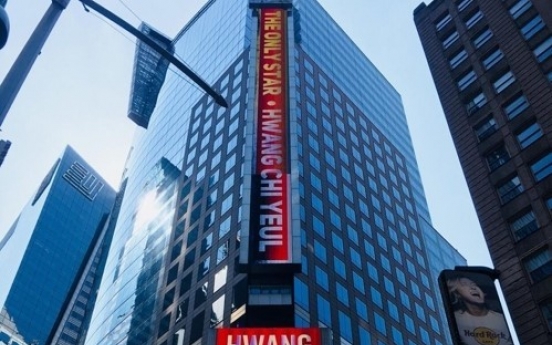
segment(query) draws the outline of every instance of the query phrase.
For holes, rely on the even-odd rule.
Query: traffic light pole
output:
[[[45,42],[62,12],[69,5],[70,0],[52,0],[51,5],[34,31],[0,86],[0,126],[1,126],[12,104]],[[183,63],[143,33],[113,13],[91,0],[79,0],[85,5],[93,9],[142,41],[160,54],[183,73],[191,79],[220,105],[224,107],[229,106],[224,98]]]
[[[12,104],[41,50],[62,12],[67,6],[70,0],[52,0],[52,2],[41,20],[35,29],[6,76],[0,87],[0,126],[1,126]]]

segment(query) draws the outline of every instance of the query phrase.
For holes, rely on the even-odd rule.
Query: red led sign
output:
[[[217,330],[216,345],[321,345],[321,338],[320,329],[316,328],[228,328]]]
[[[286,23],[287,15],[285,9],[271,8],[259,9],[260,26],[259,31],[259,45],[256,138],[256,154],[252,184],[251,229],[250,260],[254,263],[286,263],[291,262],[291,252],[290,248],[291,236],[289,204],[289,185],[287,93],[287,74]]]

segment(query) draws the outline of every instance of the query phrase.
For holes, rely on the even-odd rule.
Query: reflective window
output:
[[[388,299],[387,304],[389,314],[395,321],[400,322],[399,318],[399,314],[397,306],[389,300]]]
[[[346,340],[350,342],[352,342],[352,330],[351,321],[350,317],[341,311],[339,311],[338,314],[339,323],[340,335]]]
[[[449,47],[455,42],[458,40],[459,36],[458,32],[455,31],[443,41],[443,46],[445,49]]]
[[[322,269],[316,265],[315,270],[315,275],[316,283],[320,286],[327,291],[329,291],[329,282],[327,273]]]
[[[545,25],[540,15],[537,15],[528,22],[521,28],[521,32],[523,36],[526,40],[528,40],[545,27]]]
[[[361,293],[364,295],[365,293],[364,281],[362,277],[354,271],[353,272],[353,284],[355,288],[356,289]]]
[[[448,12],[444,17],[435,24],[437,32],[443,29],[452,19],[451,15]]]
[[[300,306],[307,310],[308,310],[309,306],[309,302],[308,287],[304,282],[295,277],[294,280],[294,301]]]
[[[361,300],[357,297],[355,299],[356,311],[359,316],[360,317],[366,321],[368,321],[368,313],[366,304]]]
[[[472,83],[477,79],[476,73],[472,70],[460,78],[457,82],[458,87],[460,91],[464,90]]]
[[[228,271],[228,266],[223,266],[215,275],[213,288],[213,292],[217,291],[226,284]]]
[[[524,128],[517,136],[518,141],[522,149],[527,147],[533,143],[540,138],[543,134],[541,129],[539,125],[535,122]]]
[[[458,4],[458,11],[460,12],[464,10],[467,7],[474,1],[472,0],[460,0]]]
[[[399,345],[403,345],[404,344],[403,337],[402,333],[397,329],[394,327],[392,327],[392,332],[393,344]]]
[[[523,260],[525,268],[529,274],[534,284],[543,280],[552,275],[552,254],[549,249],[545,248],[540,250],[527,258]]]
[[[383,302],[381,294],[376,288],[372,287],[371,288],[371,296],[372,302],[378,306],[383,309]]]
[[[414,335],[416,335],[416,331],[414,322],[412,318],[405,314],[404,317],[405,325],[407,330]]]
[[[509,9],[510,13],[513,18],[516,19],[522,15],[524,13],[532,6],[530,0],[520,0]]]
[[[479,34],[474,38],[473,43],[476,48],[479,48],[485,44],[493,35],[491,31],[487,28],[486,28]]]
[[[505,147],[501,146],[490,153],[486,156],[486,159],[490,170],[493,171],[507,162],[510,158],[509,154]]]
[[[475,132],[480,142],[481,141],[482,141],[489,137],[489,136],[497,131],[498,127],[496,123],[496,120],[491,116],[484,120],[474,127]]]
[[[526,213],[510,222],[510,227],[516,241],[524,238],[538,230],[538,225],[535,217],[533,212],[530,211]]]
[[[521,113],[528,108],[529,104],[525,96],[523,95],[518,95],[513,98],[513,99],[503,106],[504,111],[508,118],[508,119],[512,119],[517,116]]]
[[[474,14],[470,17],[470,18],[466,20],[466,27],[469,29],[473,27],[477,22],[483,18],[483,15],[481,11],[479,10]]]
[[[486,96],[482,91],[475,96],[471,99],[467,105],[467,110],[470,115],[474,113],[476,111],[484,106],[487,102]]]
[[[485,69],[488,70],[500,61],[503,57],[504,56],[501,50],[497,48],[485,57],[482,62]]]
[[[548,38],[533,50],[533,52],[535,56],[539,62],[542,62],[549,58],[552,54],[552,36]]]
[[[333,256],[334,266],[334,268],[335,272],[339,274],[342,278],[346,279],[346,271],[344,262],[337,257],[338,256]]]
[[[531,169],[536,181],[540,181],[552,173],[552,152],[550,152],[531,165]]]
[[[504,204],[511,200],[524,191],[523,187],[518,176],[514,177],[498,187],[498,193],[502,204]]]
[[[541,304],[541,310],[544,317],[547,323],[549,330],[552,330],[552,300],[551,300]]]
[[[496,93],[499,93],[503,91],[509,86],[516,80],[512,72],[508,71],[505,73],[493,82],[493,86],[494,88]]]
[[[376,327],[376,330],[382,334],[385,335],[387,334],[386,328],[386,324],[385,320],[381,315],[376,312],[374,312],[374,319]]]
[[[331,318],[332,312],[330,308],[330,304],[326,299],[321,296],[317,294],[317,303],[318,319],[327,326],[331,328]]]
[[[343,285],[338,282],[336,282],[336,292],[338,300],[344,304],[344,305],[349,306],[349,298],[348,291]]]

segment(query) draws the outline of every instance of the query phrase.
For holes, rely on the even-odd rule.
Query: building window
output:
[[[467,20],[466,21],[466,25],[468,29],[472,28],[483,16],[482,12],[479,10]]]
[[[533,143],[540,138],[543,134],[541,129],[539,125],[535,122],[523,129],[517,136],[518,141],[522,149],[527,147]]]
[[[498,187],[498,193],[502,204],[504,204],[515,198],[515,197],[523,192],[523,187],[518,176],[514,177]]]
[[[517,116],[521,113],[528,108],[529,104],[525,96],[523,95],[517,95],[514,99],[505,104],[503,108],[506,115],[507,115],[508,119],[512,119]]]
[[[476,111],[484,106],[487,102],[486,96],[485,96],[483,92],[480,92],[468,102],[467,107],[466,105],[467,109],[469,115],[473,114]]]
[[[529,0],[520,0],[509,9],[510,13],[513,18],[516,19],[519,17],[528,10],[531,6],[531,1]]]
[[[449,62],[452,69],[453,68],[454,69],[464,61],[465,61],[468,55],[466,51],[463,48],[461,51],[456,54],[451,58]]]
[[[446,49],[451,46],[454,42],[458,40],[459,36],[458,32],[456,31],[449,35],[443,42],[443,47]]]
[[[489,154],[486,157],[487,162],[490,170],[493,171],[507,162],[510,158],[509,154],[508,152],[504,146],[502,146],[493,151]]]
[[[318,319],[327,326],[331,328],[331,315],[332,315],[329,302],[324,298],[321,296],[317,294],[317,303]]]
[[[540,181],[552,173],[552,152],[550,152],[531,165],[531,169],[535,178],[537,182]]]
[[[457,81],[457,84],[460,91],[462,91],[464,90],[472,83],[477,79],[477,77],[474,71],[472,70],[469,72]]]
[[[539,62],[542,62],[549,58],[552,54],[552,36],[550,37],[549,37],[542,43],[533,50],[533,52],[535,56]]]
[[[475,48],[479,48],[485,44],[493,35],[491,31],[487,28],[474,38],[473,43],[475,47]]]
[[[491,116],[486,119],[477,125],[476,125],[474,129],[479,141],[482,141],[489,137],[489,136],[497,131],[498,127],[496,123],[496,120]]]
[[[376,326],[376,330],[382,334],[385,335],[387,334],[386,327],[385,319],[380,315],[376,312],[374,312],[374,318]]]
[[[547,322],[549,330],[551,330],[552,332],[552,300],[550,300],[546,302],[541,304],[541,310],[545,319]]]
[[[537,15],[524,25],[521,29],[521,33],[526,40],[528,40],[545,27],[545,25],[540,15]]]
[[[460,12],[464,10],[464,9],[468,7],[468,5],[472,3],[474,1],[472,0],[460,0],[460,2],[458,4],[458,11]]]
[[[452,19],[451,15],[448,12],[444,17],[435,24],[436,26],[436,30],[439,31],[443,29]]]
[[[509,86],[516,80],[512,72],[508,71],[505,73],[492,83],[496,93],[499,93],[503,91]]]
[[[352,334],[352,328],[351,321],[350,317],[341,311],[339,311],[338,314],[340,332],[340,336],[342,337],[349,342],[352,342],[353,335]]]
[[[510,228],[513,234],[516,241],[518,241],[528,236],[538,230],[538,225],[534,213],[530,211],[510,222]]]
[[[483,59],[482,63],[486,71],[487,70],[488,70],[502,60],[503,56],[504,56],[501,50],[497,48],[489,54]]]
[[[552,254],[549,249],[545,248],[535,253],[524,260],[524,266],[530,276],[533,283],[537,283],[543,280],[552,275]]]

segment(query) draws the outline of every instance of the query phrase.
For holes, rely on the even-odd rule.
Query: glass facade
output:
[[[437,235],[434,229],[421,223],[429,217],[400,96],[315,0],[297,0],[289,11],[290,66],[289,81],[292,188],[298,192],[291,208],[301,237],[300,248],[301,270],[290,282],[272,278],[272,285],[256,284],[255,277],[242,273],[238,264],[243,223],[250,202],[247,182],[246,147],[255,104],[256,44],[257,17],[246,1],[210,0],[174,40],[175,51],[189,66],[221,92],[231,106],[224,110],[175,73],[168,73],[146,131],[140,129],[127,168],[127,186],[86,343],[90,345],[119,344],[201,344],[211,328],[251,325],[248,314],[259,302],[274,296],[291,303],[295,326],[332,327],[335,344],[391,343],[440,344],[446,343],[434,282],[437,278],[429,264],[436,257],[427,250],[431,244],[455,253],[441,259],[449,267],[466,263],[443,239],[426,242]],[[172,174],[158,175],[160,159],[171,165]],[[160,207],[141,206],[151,193]],[[158,181],[165,181],[161,191]]]
[[[2,291],[0,291],[0,303],[3,307],[3,320],[11,323],[10,329],[15,330],[21,344],[45,344],[49,342],[67,300],[87,258],[88,252],[106,221],[113,205],[115,192],[73,149],[67,147],[62,157],[53,167],[42,183],[33,199],[25,207],[5,238],[0,243],[0,262],[2,262]]]

